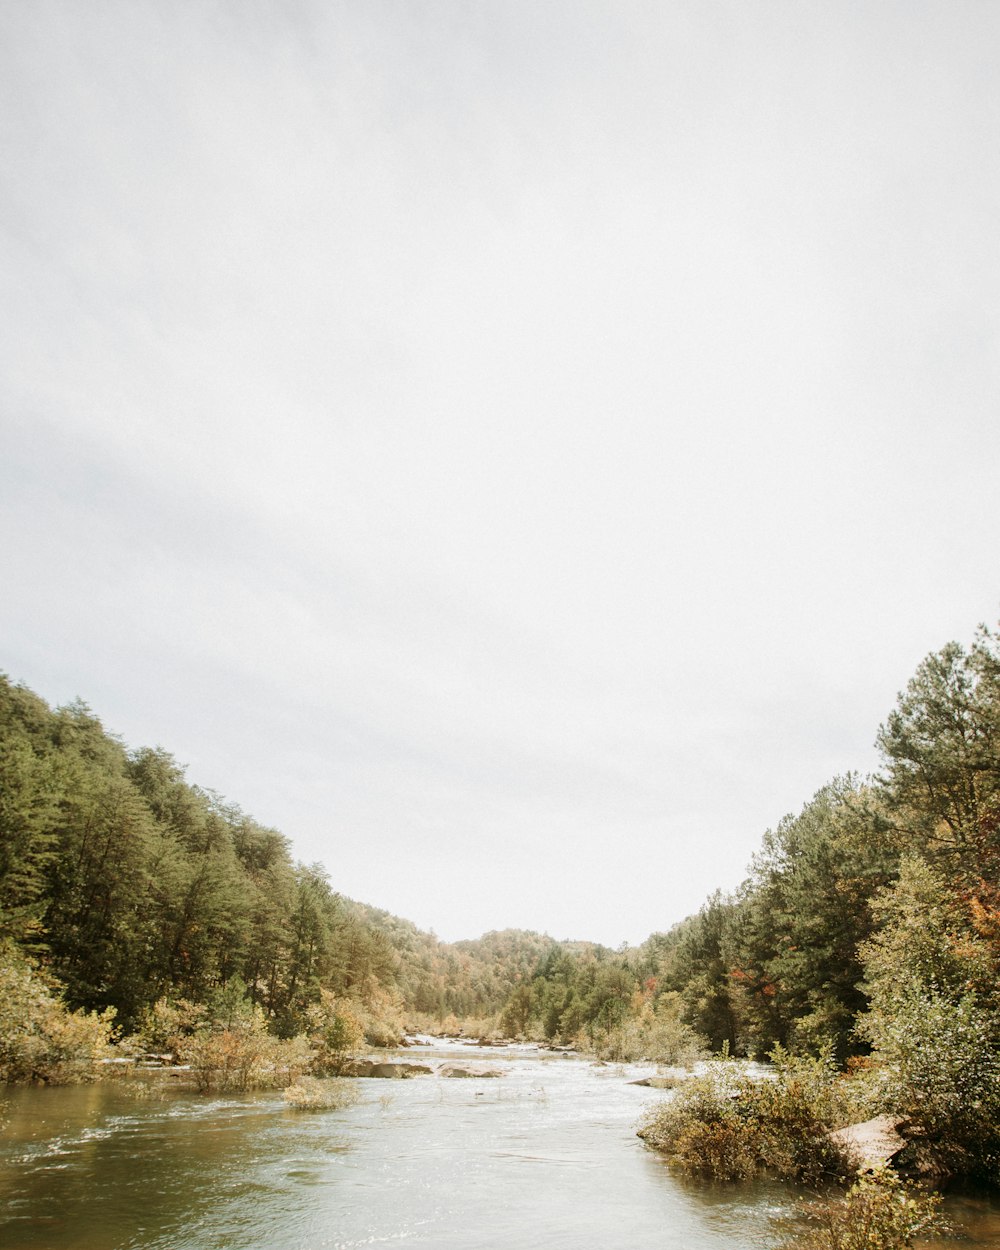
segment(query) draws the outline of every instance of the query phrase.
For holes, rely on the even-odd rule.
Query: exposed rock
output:
[[[666,1090],[675,1088],[678,1082],[676,1077],[664,1076],[651,1076],[629,1082],[629,1084],[657,1089],[662,1089]]]
[[[493,1078],[502,1076],[503,1072],[499,1069],[486,1067],[479,1065],[467,1065],[447,1064],[438,1069],[438,1075],[447,1078]]]
[[[894,1117],[883,1115],[864,1122],[833,1131],[829,1135],[831,1140],[844,1151],[852,1163],[860,1172],[887,1164],[902,1151],[907,1143],[898,1131],[901,1121]]]
[[[380,1062],[372,1060],[358,1060],[349,1065],[344,1071],[344,1075],[356,1077],[388,1079],[403,1079],[420,1075],[428,1075],[432,1073],[432,1069],[425,1065],[413,1063],[402,1063]]]

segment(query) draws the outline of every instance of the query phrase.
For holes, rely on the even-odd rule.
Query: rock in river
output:
[[[500,1069],[487,1067],[480,1065],[469,1065],[447,1064],[438,1069],[438,1075],[447,1078],[470,1078],[474,1077],[485,1078],[499,1077],[503,1075]]]
[[[432,1073],[432,1069],[425,1065],[414,1063],[404,1063],[380,1062],[372,1060],[359,1060],[350,1065],[344,1074],[348,1076],[372,1078],[393,1079],[402,1079],[420,1075],[427,1075]]]

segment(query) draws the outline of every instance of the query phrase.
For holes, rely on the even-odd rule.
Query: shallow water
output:
[[[780,1185],[735,1187],[682,1182],[634,1136],[643,1108],[666,1095],[628,1083],[652,1069],[598,1066],[575,1057],[461,1047],[463,1057],[505,1070],[501,1078],[361,1080],[362,1101],[341,1111],[305,1112],[288,1109],[278,1094],[209,1097],[173,1092],[137,1099],[130,1083],[10,1091],[0,1146],[0,1246],[13,1250],[337,1250],[383,1245],[502,1250],[752,1250],[775,1242],[774,1218],[788,1213],[795,1193]],[[1000,1209],[963,1198],[962,1212],[974,1218],[972,1245],[1000,1247]],[[405,1060],[456,1059],[455,1045],[406,1052]]]

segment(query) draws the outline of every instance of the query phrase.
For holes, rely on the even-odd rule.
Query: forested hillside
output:
[[[26,953],[77,1009],[114,1009],[119,1029],[133,1031],[160,999],[203,1003],[236,981],[281,1037],[304,1029],[308,1011],[325,991],[359,1004],[383,1024],[369,1030],[373,1040],[398,1038],[406,1011],[436,1017],[493,1017],[504,1005],[514,983],[553,940],[525,934],[493,934],[452,948],[390,913],[341,897],[323,867],[294,862],[288,839],[209,791],[188,783],[175,759],[159,748],[126,749],[81,702],[54,710],[32,692],[0,677],[0,939]]]
[[[127,749],[81,702],[52,711],[38,695],[0,679],[0,937],[27,955],[74,1008],[115,1012],[116,1026],[125,1034],[144,1028],[157,1004],[207,1004],[232,985],[261,1013],[276,1037],[292,1037],[308,1029],[312,1011],[326,993],[350,1004],[370,1043],[396,1042],[407,1023],[483,1033],[545,1031],[551,1037],[600,1046],[632,1010],[635,985],[624,957],[592,943],[559,943],[547,936],[508,929],[449,945],[384,910],[342,897],[322,866],[295,863],[288,840],[213,793],[188,782],[176,761],[161,748]],[[536,986],[566,967],[574,968],[574,984],[562,998],[551,988],[540,1000]]]
[[[942,1016],[988,1020],[996,1037],[997,974],[1000,969],[1000,662],[996,637],[983,629],[968,650],[953,643],[926,658],[877,734],[884,765],[876,778],[845,777],[832,782],[767,835],[742,889],[734,898],[715,897],[667,937],[647,943],[664,985],[681,993],[687,1019],[718,1048],[726,1041],[734,1049],[764,1054],[776,1043],[807,1052],[829,1043],[840,1057],[874,1048],[881,1053],[901,1046],[904,1030],[914,1042],[942,1024]]]
[[[207,1004],[226,991],[246,1000],[277,1038],[307,1032],[319,1003],[347,1001],[371,1042],[396,1040],[407,1021],[582,1044],[610,1057],[646,1056],[674,1061],[708,1048],[765,1057],[777,1044],[794,1053],[831,1055],[839,1063],[858,1056],[877,1070],[891,1104],[915,1115],[952,1115],[956,1102],[974,1103],[1000,1121],[1000,657],[996,636],[982,628],[968,649],[953,643],[927,656],[877,733],[884,764],[878,776],[836,778],[766,835],[743,886],[734,896],[714,895],[695,916],[620,952],[511,930],[449,945],[384,911],[341,897],[322,867],[294,862],[288,840],[211,792],[189,783],[173,757],[158,748],[128,749],[80,702],[54,711],[29,690],[0,679],[0,935],[8,961],[24,960],[75,1009],[114,1010],[120,1031],[139,1030],[163,1004]]]
[[[694,1031],[717,1053],[813,1057],[854,1074],[852,1098],[857,1115],[884,1113],[906,1127],[910,1165],[934,1173],[969,1173],[1000,1182],[1000,650],[996,636],[982,627],[968,650],[954,642],[926,657],[876,735],[883,761],[878,776],[836,778],[766,835],[745,882],[733,896],[711,896],[700,912],[596,971],[588,959],[557,953],[540,964],[532,984],[515,991],[519,1022],[553,1036],[571,1036],[584,1010],[587,1036],[613,1050],[678,1058],[687,1044],[677,1025]],[[724,1099],[713,1112],[695,1088],[664,1136],[670,1150],[710,1137],[730,1113]],[[694,1151],[688,1165],[722,1175],[726,1169]],[[618,992],[594,998],[598,982]],[[745,1140],[734,1156],[745,1160]]]

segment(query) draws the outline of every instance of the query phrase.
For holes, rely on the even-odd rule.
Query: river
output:
[[[776,1242],[775,1219],[788,1214],[795,1194],[781,1185],[725,1186],[682,1181],[635,1137],[635,1128],[645,1106],[667,1094],[628,1083],[653,1071],[639,1066],[600,1066],[578,1057],[515,1048],[487,1051],[446,1043],[407,1051],[402,1059],[429,1062],[462,1059],[503,1069],[499,1078],[360,1080],[360,1102],[339,1111],[297,1111],[286,1106],[280,1094],[202,1096],[125,1081],[74,1087],[9,1089],[0,1136],[0,1246],[8,1250],[340,1250],[371,1246],[517,1250],[756,1250]],[[937,1245],[1000,1247],[1000,1206],[972,1198],[952,1201],[952,1215],[965,1221],[972,1240]]]

